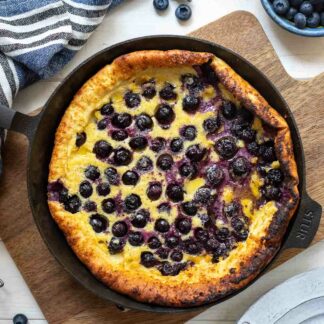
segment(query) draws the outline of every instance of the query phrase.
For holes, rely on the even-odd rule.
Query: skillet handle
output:
[[[38,124],[40,116],[40,113],[36,116],[32,117],[13,110],[5,106],[0,104],[0,127],[8,130],[12,130],[23,134],[27,136],[30,142],[31,141]]]
[[[287,239],[283,245],[282,249],[295,248],[307,248],[310,244],[315,236],[318,229],[321,218],[322,213],[322,209],[321,205],[309,197],[309,196],[305,190],[304,196],[299,207],[298,213],[296,216],[289,235]]]

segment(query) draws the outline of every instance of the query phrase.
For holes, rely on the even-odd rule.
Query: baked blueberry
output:
[[[185,21],[189,19],[190,19],[191,15],[192,15],[192,11],[190,7],[186,4],[180,4],[176,9],[175,13],[176,17],[180,20]]]
[[[249,233],[248,231],[244,229],[245,230],[243,230],[239,232],[234,232],[234,234],[237,240],[240,241],[245,241],[248,237]]]
[[[105,175],[110,185],[118,185],[119,183],[119,177],[118,173],[116,169],[112,167],[108,167],[104,172]]]
[[[151,183],[150,183],[147,189],[147,193],[146,191],[148,198],[152,201],[154,201],[159,199],[162,193],[162,187],[161,183],[157,182],[153,182]]]
[[[166,10],[168,8],[169,4],[169,0],[154,0],[153,3],[154,6],[156,10]]]
[[[170,185],[169,183],[166,189],[166,193],[170,200],[171,200],[174,202],[179,202],[183,200],[184,196],[183,188],[178,184],[176,183],[171,183]]]
[[[107,198],[102,201],[101,206],[104,212],[109,214],[113,213],[116,209],[116,204],[113,198]]]
[[[320,24],[321,18],[319,13],[318,12],[314,12],[308,17],[307,18],[307,26],[311,28],[315,28],[319,26]]]
[[[135,118],[135,123],[138,128],[143,131],[147,130],[152,129],[153,125],[153,122],[151,117],[147,114],[144,113],[139,115]]]
[[[87,198],[91,196],[93,192],[93,189],[91,183],[89,181],[85,180],[86,181],[81,182],[79,186],[79,191],[81,196],[85,198]]]
[[[171,151],[175,153],[180,152],[183,148],[183,140],[180,138],[176,138],[172,139],[170,143],[170,147]]]
[[[230,173],[238,177],[245,177],[250,173],[251,167],[251,166],[248,160],[244,157],[241,156],[236,158],[230,163],[229,169],[230,167]]]
[[[100,233],[106,231],[107,228],[109,224],[108,219],[102,215],[98,214],[95,214],[90,217],[89,222],[93,229],[96,233]]]
[[[153,164],[152,160],[148,157],[146,156],[142,156],[138,161],[136,165],[136,168],[141,171],[146,172],[152,169],[153,168]]]
[[[120,166],[123,165],[128,165],[132,160],[132,154],[128,149],[121,147],[119,148],[117,148],[114,152],[113,159],[115,164]]]
[[[232,102],[227,100],[223,100],[221,108],[222,113],[225,118],[229,120],[234,119],[232,118],[236,117],[237,111],[236,105]]]
[[[254,142],[248,143],[246,147],[248,152],[253,155],[256,156],[259,154],[259,146],[256,142],[252,141]]]
[[[142,94],[146,99],[152,99],[156,94],[156,90],[154,86],[155,85],[148,85],[144,87]]]
[[[224,159],[229,159],[233,157],[236,153],[238,150],[236,143],[236,139],[231,136],[224,136],[216,141],[215,145],[215,149],[218,154]]]
[[[236,217],[233,217],[231,220],[231,224],[234,230],[237,231],[241,231],[244,227],[244,222],[240,219]]]
[[[180,262],[183,258],[183,253],[180,251],[173,251],[170,256],[171,260],[175,261],[176,262]]]
[[[149,252],[145,251],[141,253],[141,261],[140,263],[144,266],[148,268],[155,266],[156,262],[156,260],[151,252]]]
[[[85,211],[90,212],[96,211],[97,210],[97,206],[95,202],[93,201],[89,201],[91,200],[85,202],[83,207]]]
[[[118,130],[116,130],[112,131],[111,135],[113,140],[117,141],[121,141],[125,140],[128,136],[128,135],[127,131],[120,129]]]
[[[97,128],[98,130],[102,130],[106,129],[108,121],[108,120],[104,118],[104,119],[99,120],[97,124]]]
[[[308,17],[311,16],[314,10],[314,8],[310,1],[303,1],[301,5],[300,4],[299,12],[303,14]]]
[[[186,95],[183,99],[182,104],[183,110],[189,113],[193,113],[197,111],[199,107],[200,103],[200,98],[196,96],[192,95]]]
[[[133,137],[129,142],[130,147],[135,151],[144,150],[148,144],[146,137],[140,136],[135,136],[137,137]]]
[[[166,153],[160,155],[157,160],[157,165],[161,170],[166,171],[171,169],[174,162],[172,156]]]
[[[179,168],[180,175],[184,177],[188,177],[189,179],[193,179],[197,174],[197,169],[194,164],[189,163],[185,162],[181,164]]]
[[[68,201],[69,197],[69,193],[67,189],[63,187],[64,188],[62,188],[58,191],[59,193],[59,202],[62,203],[66,203]]]
[[[125,206],[127,210],[133,211],[139,208],[141,205],[142,204],[141,199],[137,194],[129,194],[125,199]]]
[[[242,131],[238,136],[238,137],[246,142],[251,142],[255,140],[256,135],[256,131],[254,130],[250,127],[247,127],[242,130]]]
[[[156,137],[158,138],[153,139],[151,142],[150,146],[151,150],[157,153],[161,151],[165,146],[166,145],[166,141],[165,139],[161,137]]]
[[[199,254],[201,252],[201,248],[199,244],[192,238],[185,241],[184,242],[185,249],[187,253],[194,255]]]
[[[187,218],[181,218],[176,221],[176,227],[179,231],[180,233],[184,234],[188,234],[190,232],[191,228],[191,221]]]
[[[265,162],[271,162],[275,160],[276,160],[276,154],[273,141],[267,141],[259,146],[259,154]]]
[[[128,108],[134,108],[139,106],[141,101],[140,95],[131,91],[128,91],[124,96],[125,103]]]
[[[155,230],[159,232],[164,233],[168,232],[170,228],[170,226],[167,220],[163,219],[164,218],[160,218],[156,220],[154,227]]]
[[[167,247],[171,248],[171,249],[176,247],[178,246],[180,241],[178,237],[173,235],[171,236],[170,236],[165,239],[165,243]]]
[[[148,246],[152,249],[156,249],[160,248],[162,244],[161,244],[160,240],[156,237],[151,237],[148,241]]]
[[[207,230],[206,230],[202,228],[196,228],[194,232],[194,235],[197,240],[201,242],[206,242],[208,240],[209,236]]]
[[[181,207],[185,214],[190,215],[188,216],[193,216],[197,214],[198,209],[196,205],[193,201],[190,201],[182,203]]]
[[[134,171],[128,170],[122,176],[122,180],[123,184],[128,185],[136,185],[139,179],[139,175]]]
[[[99,158],[104,159],[109,157],[113,150],[112,146],[106,141],[104,140],[100,140],[96,142],[93,149],[93,153],[95,153],[97,158]]]
[[[236,202],[231,202],[223,207],[223,213],[226,217],[230,218],[238,216],[240,212],[240,207],[238,203]]]
[[[79,147],[81,146],[86,142],[87,136],[85,132],[80,132],[82,133],[77,133],[76,138],[76,146]]]
[[[201,148],[199,144],[195,144],[190,146],[189,146],[186,152],[186,156],[190,161],[195,162],[200,162],[204,157],[206,153],[206,149],[205,148]]]
[[[192,125],[184,127],[179,134],[184,137],[187,140],[192,141],[196,138],[197,134],[197,130],[195,126]]]
[[[133,246],[139,246],[143,244],[144,242],[144,238],[141,232],[131,232],[128,237],[129,243]]]
[[[204,205],[209,204],[212,196],[211,197],[211,192],[210,188],[206,187],[200,187],[196,192],[194,198],[195,202],[197,202]]]
[[[104,105],[103,105],[100,110],[101,114],[101,115],[106,116],[112,115],[114,112],[114,108],[112,104],[113,103],[108,103]]]
[[[135,215],[134,214],[131,220],[132,225],[137,228],[144,228],[146,225],[148,221],[150,215],[149,212],[144,209],[140,209],[142,210],[137,211]]]
[[[71,198],[70,196],[66,202],[64,202],[64,206],[65,210],[73,214],[77,213],[80,209],[81,205],[81,201],[79,197],[76,195],[72,195]]]
[[[127,113],[123,113],[119,114],[115,113],[112,118],[111,121],[112,125],[117,128],[124,129],[130,126],[132,122],[132,117],[131,115]]]
[[[110,241],[108,247],[108,251],[109,249],[110,254],[116,254],[122,252],[123,248],[124,248],[125,242],[123,239],[115,237],[113,237]]]
[[[165,100],[173,100],[177,98],[177,96],[176,92],[174,92],[175,87],[172,84],[168,83],[164,86],[164,87],[159,93],[160,97]]]
[[[227,239],[230,233],[228,229],[229,228],[222,227],[224,228],[221,228],[217,229],[216,233],[215,234],[216,237],[218,241],[223,242]]]
[[[196,75],[189,73],[181,76],[181,81],[184,87],[191,91],[197,92],[203,89],[203,85],[201,80],[196,76]]]
[[[218,117],[207,118],[203,123],[203,127],[205,131],[209,134],[214,133],[220,128],[220,121]]]
[[[281,190],[277,187],[269,185],[267,185],[262,188],[262,192],[265,198],[270,201],[271,200],[276,200],[276,201],[280,199],[281,195]]]
[[[212,238],[208,239],[205,243],[205,247],[207,251],[213,252],[217,250],[220,244],[215,238]]]
[[[168,249],[170,248],[166,248],[162,247],[160,248],[155,252],[159,257],[161,259],[167,259],[169,255],[170,250]]]
[[[116,221],[112,226],[112,234],[117,237],[122,237],[126,235],[128,231],[128,227],[126,223],[123,221]]]
[[[92,165],[88,166],[85,170],[85,177],[89,179],[94,181],[95,180],[99,178],[100,176],[100,172],[98,167]]]
[[[107,196],[110,192],[110,186],[108,182],[102,182],[97,186],[96,190],[99,196]]]
[[[297,28],[302,29],[304,29],[306,27],[307,23],[307,17],[303,14],[301,13],[297,13],[294,17],[294,22]]]
[[[165,126],[166,125],[171,124],[175,118],[175,114],[171,106],[167,104],[160,104],[157,109],[155,115],[155,117],[160,124]]]
[[[209,167],[208,168],[206,172],[206,176],[209,184],[213,186],[214,187],[219,185],[223,180],[225,176],[223,170],[217,165],[215,164]]]
[[[160,214],[161,213],[170,213],[171,209],[170,203],[169,202],[165,202],[163,203],[162,203],[157,207]]]
[[[284,178],[284,176],[281,170],[279,169],[270,169],[267,174],[266,177],[266,183],[271,184],[277,186],[279,186],[282,182]]]

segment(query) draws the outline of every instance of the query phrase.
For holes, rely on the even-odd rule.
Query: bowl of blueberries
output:
[[[308,1],[300,0],[261,0],[264,8],[273,21],[283,28],[294,34],[311,37],[319,37],[324,36],[324,0],[306,0]]]

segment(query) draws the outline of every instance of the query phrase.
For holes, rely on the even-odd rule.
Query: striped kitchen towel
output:
[[[0,0],[0,103],[11,107],[15,96],[20,89],[37,80],[47,78],[53,75],[72,59],[76,52],[81,49],[91,34],[102,21],[108,8],[118,4],[124,0]],[[4,131],[0,129],[0,149],[4,139]],[[0,159],[0,174],[2,169]]]

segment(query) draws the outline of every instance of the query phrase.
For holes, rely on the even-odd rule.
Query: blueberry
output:
[[[228,204],[223,207],[223,213],[226,217],[231,218],[239,215],[240,211],[240,207],[238,203],[234,202]]]
[[[286,18],[291,21],[293,21],[293,20],[295,16],[298,12],[298,10],[296,8],[292,7],[290,7],[290,8],[286,14]]]
[[[291,6],[292,6],[298,9],[303,1],[304,0],[290,0],[290,2]]]
[[[90,212],[95,211],[97,210],[97,206],[95,202],[93,201],[86,201],[83,208],[84,208],[85,211]]]
[[[203,89],[203,85],[201,81],[196,75],[188,73],[188,74],[181,75],[181,81],[184,87],[191,91],[195,91],[196,92]]]
[[[197,240],[201,242],[205,242],[207,241],[209,236],[207,230],[205,230],[202,228],[196,228],[194,232],[194,235]]]
[[[200,98],[196,96],[192,95],[188,95],[184,97],[182,103],[183,110],[189,113],[193,113],[197,111],[199,107],[200,103]]]
[[[196,202],[200,203],[205,205],[210,203],[211,197],[211,190],[207,187],[200,187],[196,192],[194,198]]]
[[[274,0],[273,5],[274,11],[279,15],[285,15],[289,9],[290,5],[288,0]]]
[[[225,118],[229,120],[233,119],[236,115],[237,114],[237,110],[236,106],[233,102],[225,100],[223,100],[221,108],[222,113]]]
[[[195,126],[191,126],[191,125],[183,128],[180,133],[186,140],[192,141],[196,138],[197,134],[197,130]]]
[[[117,237],[122,237],[126,235],[128,231],[128,229],[127,224],[123,221],[116,221],[112,226],[112,234]]]
[[[209,118],[204,121],[203,123],[203,127],[205,131],[209,134],[214,133],[220,128],[220,122],[219,118],[215,117],[211,118]]]
[[[306,28],[307,20],[305,15],[301,13],[297,13],[294,18],[294,22],[297,28],[302,29]]]
[[[139,106],[141,102],[141,100],[140,95],[131,91],[129,91],[125,93],[124,97],[125,103],[128,108],[134,108]]]
[[[73,214],[77,213],[80,210],[81,204],[80,198],[76,195],[72,195],[72,196],[68,198],[68,199],[64,204],[64,206],[65,210]]]
[[[146,137],[140,136],[135,136],[137,137],[133,137],[129,142],[130,147],[135,151],[144,150],[148,144]]]
[[[107,125],[107,120],[105,119],[103,119],[99,121],[98,120],[97,127],[99,130],[103,130],[106,129]]]
[[[188,234],[190,232],[191,228],[191,221],[187,218],[179,218],[176,223],[176,227],[179,231],[180,233],[184,234]]]
[[[91,196],[93,192],[93,189],[91,183],[89,181],[85,180],[86,181],[81,182],[79,187],[79,191],[82,197],[87,198]]]
[[[259,146],[259,154],[265,162],[271,162],[275,160],[276,160],[276,154],[273,141],[269,141]]]
[[[145,86],[143,91],[142,94],[146,99],[152,99],[156,94],[156,90],[154,86],[152,85],[148,85],[150,86]]]
[[[129,242],[132,246],[141,246],[144,242],[144,238],[141,232],[133,232],[131,233],[130,233],[128,238]]]
[[[213,252],[217,250],[220,244],[215,238],[212,238],[208,239],[205,243],[205,247],[207,251]]]
[[[250,142],[252,143],[248,143],[246,147],[248,152],[253,155],[257,156],[259,153],[259,145],[255,142]]]
[[[150,146],[151,150],[155,152],[159,152],[164,148],[166,144],[166,140],[165,139],[161,137],[156,137],[158,138],[153,139]]]
[[[233,157],[236,153],[238,150],[237,146],[236,145],[236,141],[233,137],[229,136],[225,136],[221,138],[215,143],[215,149],[218,154],[223,158],[225,159],[229,159]]]
[[[185,162],[179,167],[179,172],[181,176],[186,177],[190,178],[188,179],[193,179],[197,174],[197,168],[192,164]]]
[[[152,201],[155,201],[159,199],[162,193],[162,187],[161,183],[157,182],[154,182],[150,183],[147,189],[147,194],[148,198]]]
[[[135,215],[133,217],[131,221],[132,225],[137,228],[144,228],[146,225],[148,221],[150,215],[149,212],[144,209],[140,209],[142,210],[137,211]]]
[[[228,229],[228,228],[223,227],[225,228],[219,228],[216,232],[216,237],[220,242],[224,242],[228,237],[230,233]]]
[[[93,148],[93,153],[95,153],[97,158],[99,158],[104,159],[109,157],[113,150],[112,146],[106,141],[104,140],[100,140],[96,142]]]
[[[157,207],[160,214],[161,213],[170,213],[171,207],[169,202],[166,202],[162,203]]]
[[[122,147],[115,149],[113,159],[115,164],[120,166],[123,165],[128,165],[132,160],[132,153],[127,149]]]
[[[173,100],[177,98],[177,94],[174,91],[175,87],[172,84],[168,83],[164,86],[164,87],[159,93],[160,97],[165,100]]]
[[[159,268],[160,271],[163,276],[174,276],[178,274],[180,270],[179,268],[173,265],[166,261],[167,262],[163,262],[161,266]]]
[[[309,2],[311,1],[302,1],[304,2],[300,5],[299,12],[303,14],[308,17],[311,16],[314,10],[313,5]]]
[[[154,0],[153,3],[154,6],[156,10],[166,10],[168,8],[169,4],[169,0]]]
[[[171,169],[174,162],[172,156],[166,153],[165,154],[161,154],[157,159],[157,165],[161,170],[166,171]]]
[[[180,138],[176,138],[172,139],[170,143],[170,147],[171,151],[175,153],[180,152],[183,148],[183,140]]]
[[[193,239],[189,239],[185,241],[184,240],[185,248],[186,252],[193,255],[199,254],[201,252],[201,248],[197,242]]]
[[[145,114],[139,114],[135,119],[135,123],[138,128],[143,131],[147,130],[152,129],[153,125],[153,123],[152,119],[149,115]]]
[[[170,236],[166,238],[165,242],[166,246],[170,248],[174,248],[178,246],[179,245],[179,241],[180,241],[178,237],[174,236]]]
[[[186,156],[190,161],[195,162],[200,162],[204,157],[206,153],[206,149],[205,148],[201,148],[199,144],[195,144],[190,146],[189,146],[186,152]]]
[[[146,172],[152,169],[153,168],[153,164],[152,160],[148,157],[146,156],[142,156],[138,161],[136,165],[136,168],[141,171]]]
[[[139,177],[137,173],[129,170],[125,172],[122,177],[122,180],[125,185],[136,185],[139,179]]]
[[[161,244],[160,240],[156,237],[151,237],[148,241],[148,246],[152,249],[156,249],[160,248],[162,244]]]
[[[75,145],[78,147],[82,146],[86,141],[87,137],[86,133],[84,132],[80,133],[77,133],[76,137],[76,141]]]
[[[240,219],[236,217],[233,217],[231,220],[231,224],[234,230],[239,232],[240,231],[244,228],[244,222]]]
[[[127,113],[123,113],[119,114],[115,113],[117,114],[114,114],[111,120],[112,125],[115,127],[119,128],[124,129],[130,126],[132,122],[132,117],[131,115]]]
[[[150,252],[145,251],[141,253],[141,261],[140,263],[144,266],[148,268],[149,268],[153,267],[156,263],[156,259],[155,259],[153,254]]]
[[[67,189],[66,188],[62,188],[61,190],[60,188],[59,195],[59,202],[61,203],[65,203],[67,202],[69,198],[69,194]]]
[[[13,324],[27,324],[28,322],[28,317],[27,319],[26,315],[22,314],[16,314],[13,319]]]
[[[125,206],[127,210],[132,211],[133,211],[139,208],[141,205],[142,204],[141,199],[137,194],[129,194],[125,199]]]
[[[180,251],[173,251],[170,256],[171,260],[175,261],[176,262],[180,262],[183,258],[183,253]]]
[[[311,28],[315,28],[319,26],[321,19],[320,14],[316,12],[313,12],[307,19],[307,26]]]
[[[160,248],[155,252],[160,258],[161,259],[167,259],[169,255],[170,250],[167,248],[162,248],[164,247]]]
[[[252,129],[249,122],[244,120],[238,119],[231,125],[231,132],[239,138],[248,142],[250,142],[254,141],[256,135],[256,131]]]
[[[85,177],[89,179],[94,181],[95,180],[99,178],[100,176],[100,172],[98,168],[98,167],[91,165],[86,168],[84,174],[85,172]]]
[[[213,186],[213,187],[217,186],[223,181],[224,177],[225,176],[223,171],[220,167],[216,165],[209,166],[206,172],[206,176],[209,184]]]
[[[171,106],[167,104],[160,104],[157,109],[156,114],[155,112],[155,117],[160,124],[163,125],[167,125],[172,123],[175,118],[175,114]]]
[[[107,196],[110,192],[110,186],[108,182],[103,182],[99,184],[98,185],[96,189],[97,192],[99,196]]]
[[[284,176],[281,170],[279,169],[270,169],[267,174],[266,177],[266,183],[271,184],[277,186],[281,184],[284,178]]]
[[[118,185],[119,183],[119,177],[118,173],[116,169],[112,167],[108,167],[104,172],[105,175],[108,181],[111,185]]]
[[[114,109],[112,103],[108,103],[104,105],[103,105],[100,110],[101,114],[101,115],[106,116],[112,115],[114,113]]]
[[[262,192],[265,198],[270,201],[271,200],[279,200],[281,196],[281,193],[280,188],[268,185],[262,188]]]
[[[170,226],[167,220],[163,219],[164,218],[160,218],[156,220],[154,227],[155,230],[159,232],[164,233],[168,232],[170,228]]]
[[[123,248],[124,248],[125,242],[124,240],[119,238],[113,237],[110,241],[108,247],[110,254],[116,254],[122,252]]]
[[[229,168],[230,168],[230,172],[233,173],[234,176],[242,177],[246,177],[249,173],[251,169],[251,166],[248,160],[244,157],[237,157],[231,162]]]
[[[180,4],[176,9],[175,13],[176,17],[180,20],[184,21],[189,20],[192,14],[191,8],[188,5],[184,4]]]
[[[108,199],[104,199],[101,204],[101,206],[104,212],[109,214],[113,213],[116,209],[116,204],[114,200],[115,199],[109,198]]]
[[[98,214],[95,214],[90,217],[89,222],[93,229],[96,233],[100,233],[106,231],[107,228],[109,224],[108,219],[102,215]]]
[[[114,130],[111,135],[113,140],[117,141],[121,141],[125,140],[128,136],[128,135],[127,131],[121,129],[119,130]]]
[[[174,183],[172,183],[167,186],[166,193],[169,198],[170,199],[174,202],[179,202],[183,200],[184,196],[183,188],[178,184]]]
[[[198,209],[195,203],[191,201],[186,202],[182,203],[181,207],[185,214],[190,215],[188,216],[193,216],[197,214]]]

